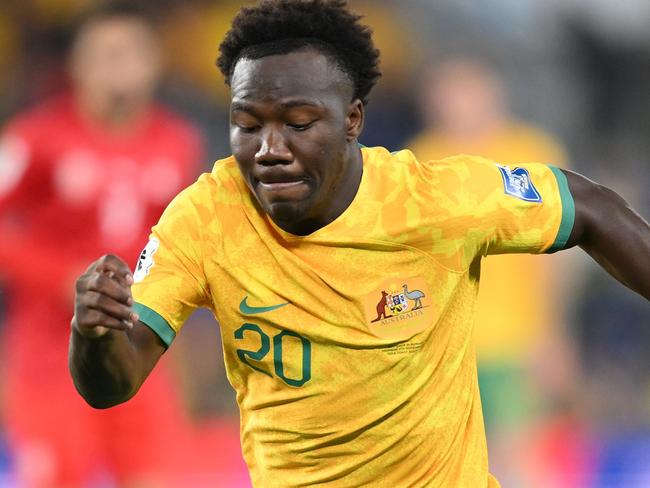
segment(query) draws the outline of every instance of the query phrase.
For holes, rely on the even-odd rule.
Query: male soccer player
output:
[[[160,442],[179,442],[181,423],[184,417],[176,390],[164,369],[158,370],[137,402],[106,412],[92,411],[76,393],[66,366],[69,311],[73,301],[72,283],[92,259],[113,249],[135,264],[143,241],[171,198],[194,179],[202,148],[197,130],[185,120],[152,102],[160,71],[157,35],[150,19],[135,7],[114,2],[88,12],[79,26],[69,58],[71,90],[46,100],[10,119],[0,137],[0,277],[7,286],[8,311],[3,333],[3,359],[6,375],[3,411],[16,462],[20,487],[86,487],[98,473],[109,472],[122,487],[160,481],[161,471],[171,465],[158,450]],[[169,425],[171,429],[160,429],[161,424]]]
[[[358,145],[368,94],[379,75],[377,54],[368,31],[340,0],[268,0],[240,11],[220,48],[219,66],[231,88],[231,157],[221,161],[172,202],[154,230],[133,275],[118,256],[106,256],[93,263],[78,281],[71,341],[70,368],[79,392],[93,407],[105,408],[131,399],[180,329],[185,318],[198,306],[211,307],[220,322],[228,373],[240,406],[243,451],[255,486],[396,486],[473,487],[499,486],[489,473],[472,338],[473,305],[477,295],[481,257],[489,253],[552,252],[579,244],[629,287],[650,298],[650,226],[612,192],[580,176],[540,164],[507,166],[476,157],[460,156],[433,162],[418,162],[409,150],[392,154],[382,148],[362,148]]]

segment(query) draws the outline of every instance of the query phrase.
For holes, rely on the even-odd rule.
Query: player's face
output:
[[[124,111],[129,112],[133,108],[149,102],[153,94],[159,74],[159,53],[155,34],[150,26],[137,18],[123,17],[96,20],[83,28],[76,40],[71,56],[71,74],[82,103],[90,105],[90,109],[97,112]]]
[[[352,100],[353,86],[349,79],[327,57],[312,49],[306,49],[283,55],[268,56],[257,60],[243,59],[237,63],[231,81],[230,141],[233,154],[248,185],[262,207],[280,227],[295,234],[305,235],[329,223],[344,211],[353,199],[361,179],[362,163],[356,139],[362,129],[363,105],[359,100]]]

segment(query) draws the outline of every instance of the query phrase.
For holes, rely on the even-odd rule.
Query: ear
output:
[[[354,99],[348,107],[348,111],[346,119],[346,138],[347,142],[351,142],[357,139],[363,130],[364,120],[364,105],[360,99]]]

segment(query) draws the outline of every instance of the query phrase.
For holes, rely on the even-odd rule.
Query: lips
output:
[[[266,171],[263,171],[253,175],[254,177],[262,188],[269,190],[290,188],[305,183],[308,178],[304,175],[274,168]]]
[[[274,171],[268,171],[257,175],[253,175],[256,181],[257,192],[266,193],[270,199],[292,200],[304,198],[310,191],[308,183],[309,178],[303,175],[293,174],[289,172],[276,170]]]
[[[260,181],[259,186],[263,189],[267,191],[280,191],[290,189],[301,185],[305,183],[305,181],[301,179],[301,180],[286,181],[270,182],[266,182]]]

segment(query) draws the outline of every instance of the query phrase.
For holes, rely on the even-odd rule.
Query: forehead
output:
[[[114,16],[92,20],[86,25],[81,28],[75,40],[75,47],[78,49],[86,49],[102,47],[108,44],[132,44],[150,47],[155,44],[155,34],[153,28],[143,20],[136,17],[120,16]]]
[[[287,98],[298,97],[323,102],[329,99],[343,97],[346,103],[352,100],[353,87],[350,80],[328,57],[314,50],[308,49],[285,54],[268,56],[258,59],[242,59],[237,62],[231,80],[231,97],[233,101],[267,102]]]

